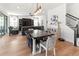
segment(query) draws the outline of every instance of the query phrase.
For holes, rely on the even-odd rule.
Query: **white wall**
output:
[[[60,23],[62,24],[66,24],[66,16],[65,18],[66,12],[66,4],[64,4],[60,5],[60,6],[50,10],[48,10],[48,22],[53,15],[57,15],[58,17],[58,21],[62,22]]]
[[[48,28],[50,24],[49,25],[50,21],[49,22],[50,18],[54,15],[57,15],[58,16],[58,20],[60,23],[60,28],[61,32],[60,30],[61,33],[60,34],[61,38],[65,39],[65,40],[73,43],[74,41],[74,31],[66,25],[66,4],[63,4],[53,9],[49,10],[48,11]]]
[[[68,3],[66,7],[67,7],[67,13],[71,13],[70,14],[75,16],[79,18],[79,3]]]
[[[56,14],[54,15],[58,14],[60,17],[61,20],[61,17],[64,13],[62,11],[63,11],[63,9],[66,13],[65,8],[65,4],[63,3],[49,3],[51,4],[47,3],[45,4],[43,4],[43,12],[42,10],[43,20],[44,28],[46,31],[48,26],[49,28],[48,23],[49,19],[51,16],[49,15],[53,15]],[[61,13],[61,11],[62,13],[61,15],[58,13]],[[63,18],[65,18],[64,16]]]
[[[67,41],[73,43],[74,43],[74,33],[73,29],[72,29],[66,25],[62,24],[64,25],[61,25],[61,37]]]
[[[19,20],[20,19],[25,18],[32,18],[32,16],[22,15],[18,15]]]
[[[66,12],[66,4],[63,4],[53,9],[49,10],[48,11],[48,27],[50,27],[50,20],[53,15],[57,15],[58,16],[58,20],[60,23],[61,32],[60,35],[61,33],[61,38],[66,39],[66,38],[62,35],[66,33],[63,32],[64,28],[63,30],[64,26],[62,26],[66,24],[66,16],[65,18]]]

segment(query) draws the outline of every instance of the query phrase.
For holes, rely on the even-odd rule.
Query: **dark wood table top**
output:
[[[32,37],[32,38],[36,39],[37,38],[49,36],[56,34],[53,32],[48,32],[41,30],[34,30],[30,33]]]

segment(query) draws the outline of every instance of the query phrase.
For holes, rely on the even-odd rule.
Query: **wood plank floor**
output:
[[[27,40],[26,36],[18,35],[8,36],[10,35],[6,35],[0,38],[0,56],[30,56],[31,52],[30,48],[27,46]],[[72,46],[74,45],[70,43],[65,41],[66,42],[62,42],[57,40],[56,49],[56,55],[59,56],[79,56],[79,47],[78,47]],[[48,56],[53,56],[53,51],[51,50],[49,51],[48,52]],[[45,55],[45,51],[44,50],[41,54],[37,54],[40,56],[44,56]]]

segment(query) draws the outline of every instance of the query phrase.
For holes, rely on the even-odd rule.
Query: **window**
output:
[[[42,17],[40,16],[35,16],[34,19],[34,26],[42,26]]]
[[[5,35],[7,32],[7,16],[0,12],[0,36]]]
[[[15,27],[15,28],[19,26],[19,21],[17,16],[10,16],[10,26]]]
[[[38,19],[34,19],[34,26],[38,26]]]
[[[2,26],[3,28],[4,24],[4,17],[2,16],[0,16],[0,28]]]

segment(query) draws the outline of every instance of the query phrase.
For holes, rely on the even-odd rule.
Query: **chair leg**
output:
[[[40,54],[41,52],[41,47],[40,45],[39,52]]]
[[[47,48],[46,50],[46,57],[47,55]]]
[[[53,49],[54,55],[55,56],[56,55],[55,48]]]

